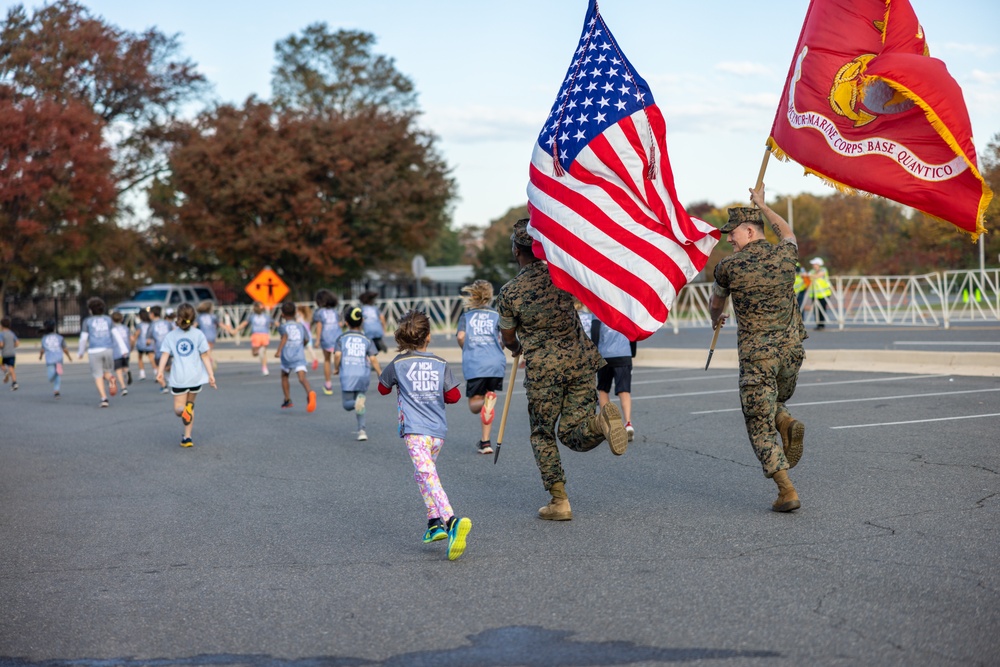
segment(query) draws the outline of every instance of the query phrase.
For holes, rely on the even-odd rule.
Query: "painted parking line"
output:
[[[927,397],[946,396],[975,393],[998,392],[1000,388],[993,389],[982,389],[927,393],[890,396],[881,396],[846,399],[825,400],[821,401],[788,403],[788,408],[794,408],[819,405],[827,405],[841,403],[861,402],[891,400],[896,400]],[[691,412],[694,415],[727,412],[741,411],[741,408],[730,408],[728,409],[722,409]]]
[[[916,424],[923,423],[949,421],[984,418],[1000,417],[1000,413],[991,413],[987,414],[959,416],[917,420],[864,424],[848,425],[829,427],[832,430],[873,427]]]

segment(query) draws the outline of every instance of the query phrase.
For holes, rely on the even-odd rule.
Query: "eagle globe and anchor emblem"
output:
[[[880,115],[886,115],[902,113],[914,109],[915,103],[880,79],[865,81],[864,76],[868,63],[877,56],[869,53],[857,56],[840,68],[834,77],[829,96],[830,107],[836,113],[853,121],[856,129],[876,120]],[[884,21],[874,21],[873,26],[881,33],[884,28]],[[916,35],[916,39],[922,39],[923,32],[921,28]],[[928,55],[925,45],[923,55]]]

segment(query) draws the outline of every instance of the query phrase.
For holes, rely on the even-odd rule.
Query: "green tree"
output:
[[[451,223],[447,222],[442,229],[433,245],[427,249],[425,258],[429,266],[445,266],[462,264],[464,259],[464,248],[460,239],[460,233],[452,228]]]
[[[497,289],[516,275],[518,268],[512,256],[511,243],[510,237],[514,223],[519,219],[528,217],[527,204],[509,209],[504,215],[492,221],[483,232],[482,247],[477,255],[474,273],[474,278],[488,280]]]
[[[370,52],[376,40],[373,34],[359,31],[341,30],[331,33],[327,23],[310,24],[300,35],[291,35],[275,45],[277,63],[273,71],[272,92],[274,105],[280,109],[297,109],[320,115],[351,115],[377,109],[394,114],[410,115],[416,111],[416,93],[412,80],[396,70],[393,58]]]

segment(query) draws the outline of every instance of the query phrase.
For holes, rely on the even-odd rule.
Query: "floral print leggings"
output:
[[[404,438],[411,460],[414,465],[414,476],[427,510],[427,519],[439,518],[446,522],[454,515],[448,497],[441,484],[436,468],[435,461],[444,442],[442,438],[416,434],[406,434]]]

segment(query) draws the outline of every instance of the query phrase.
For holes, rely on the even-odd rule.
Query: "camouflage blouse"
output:
[[[792,241],[783,241],[774,246],[764,239],[749,243],[741,250],[722,260],[716,267],[714,293],[721,297],[731,296],[738,325],[738,346],[740,359],[747,360],[773,357],[778,349],[797,346],[807,337],[793,288],[796,273],[797,247]]]
[[[525,363],[525,387],[533,384],[550,385],[592,374],[604,364],[595,346],[585,334],[574,307],[574,299],[570,294],[554,286],[545,261],[536,261],[522,268],[518,274],[501,288],[496,300],[496,309],[500,315],[499,324],[500,329],[515,329],[522,346]]]

